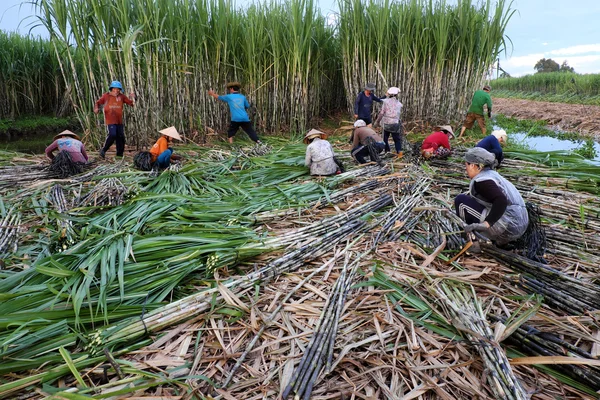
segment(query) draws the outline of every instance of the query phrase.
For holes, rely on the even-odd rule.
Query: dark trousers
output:
[[[394,144],[395,148],[397,154],[398,153],[402,151],[402,128],[400,128],[400,130],[393,132],[388,131],[384,129],[384,133],[383,138],[385,145],[385,150],[386,152],[390,152],[389,140],[390,134],[394,140]]]
[[[485,209],[485,206],[480,203],[473,197],[469,195],[463,194],[459,194],[455,199],[455,210],[458,216],[464,221],[468,224],[470,224],[482,222],[482,213]]]
[[[116,142],[116,152],[117,156],[123,156],[125,145],[124,124],[111,124],[107,125],[108,135],[101,151],[106,152],[112,145],[112,144]]]
[[[227,135],[228,133],[228,138],[234,137],[240,127],[242,128],[252,141],[257,142],[259,139],[253,127],[251,122],[241,122],[231,121],[228,130]]]
[[[362,145],[360,145],[351,150],[351,155],[361,164],[367,163],[365,157],[369,156],[369,151],[367,147]],[[379,153],[380,153],[384,151],[385,147],[384,143],[378,142],[375,145],[375,146]],[[376,160],[372,160],[370,161],[374,161]]]

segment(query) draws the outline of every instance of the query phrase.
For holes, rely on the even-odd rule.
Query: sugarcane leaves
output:
[[[526,322],[536,314],[542,305],[542,296],[538,295],[531,295],[528,299],[521,304],[504,323],[505,327],[504,331],[500,337],[496,338],[498,342],[502,342],[514,332],[523,324]],[[531,306],[531,301],[535,301],[535,305]],[[523,313],[520,312],[526,307],[527,307]]]

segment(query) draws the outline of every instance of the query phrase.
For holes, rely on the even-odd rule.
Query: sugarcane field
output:
[[[229,0],[32,0],[35,23],[50,33],[47,39],[0,30],[0,204],[0,399],[135,399],[144,400],[365,399],[506,399],[511,400],[600,399],[600,87],[591,75],[552,75],[557,88],[578,85],[578,93],[543,101],[514,97],[516,83],[501,83],[499,60],[512,44],[505,27],[518,10],[511,1],[338,0],[336,14],[324,15],[317,0],[258,1],[239,6]],[[21,122],[30,116],[48,116],[43,127]]]

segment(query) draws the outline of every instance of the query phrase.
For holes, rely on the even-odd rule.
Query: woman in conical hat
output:
[[[52,161],[55,157],[53,153],[56,150],[68,152],[73,162],[78,163],[88,163],[88,156],[86,152],[84,144],[80,140],[79,136],[69,130],[65,130],[54,137],[53,143],[48,146],[45,151],[47,157]]]
[[[175,127],[171,126],[160,131],[161,136],[150,150],[152,164],[161,169],[169,167],[171,160],[180,160],[179,156],[173,154],[173,150],[170,146],[174,139],[181,141],[182,139]]]
[[[308,145],[306,151],[305,162],[306,166],[310,168],[311,175],[325,176],[334,174],[338,171],[338,167],[334,159],[335,154],[331,145],[326,139],[327,135],[319,130],[312,129],[304,136],[304,143]]]

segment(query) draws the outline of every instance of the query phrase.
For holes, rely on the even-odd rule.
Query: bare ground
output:
[[[547,122],[550,127],[565,131],[578,132],[587,137],[591,137],[600,142],[600,106],[547,102],[527,100],[499,98],[493,98],[493,112],[520,119],[542,120]]]

